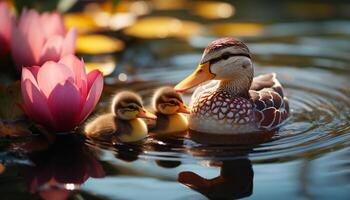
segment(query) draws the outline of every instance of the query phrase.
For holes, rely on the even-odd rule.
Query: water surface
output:
[[[244,30],[238,37],[245,41],[252,52],[256,75],[275,71],[285,90],[285,94],[289,99],[291,111],[289,119],[270,139],[261,143],[249,145],[206,144],[189,137],[187,133],[169,136],[151,136],[138,144],[116,144],[86,140],[80,135],[60,135],[51,145],[39,136],[17,140],[2,140],[1,147],[5,150],[0,153],[0,191],[4,199],[33,199],[57,197],[75,199],[200,199],[213,198],[232,199],[246,197],[252,199],[304,199],[347,199],[350,195],[350,97],[350,21],[330,16],[325,16],[325,20],[295,20],[283,17],[283,22],[271,22],[268,17],[263,22],[254,22],[254,29],[249,29],[249,35],[244,35]],[[117,89],[131,89],[140,93],[148,103],[154,89],[163,85],[173,85],[192,72],[200,59],[202,51],[210,41],[235,31],[227,24],[230,20],[199,21],[203,24],[206,32],[189,37],[170,37],[165,39],[153,38],[142,39],[117,31],[118,36],[126,40],[126,47],[123,52],[112,56],[117,58],[118,64],[116,70],[105,78],[105,89],[96,113],[100,113],[108,109],[109,99]],[[185,102],[189,101],[191,93],[185,93]],[[236,24],[233,28],[248,28]],[[218,23],[221,31],[217,31]],[[222,27],[228,27],[224,32]]]

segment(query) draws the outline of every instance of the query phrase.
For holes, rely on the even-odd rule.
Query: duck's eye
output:
[[[173,100],[170,100],[168,103],[172,105],[175,105],[177,103]]]
[[[230,54],[228,53],[224,53],[221,57],[222,59],[227,60],[230,56]]]

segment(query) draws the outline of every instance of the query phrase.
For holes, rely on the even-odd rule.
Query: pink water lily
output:
[[[47,61],[57,61],[62,57],[69,54],[74,54],[75,50],[77,33],[75,29],[72,29],[66,33],[62,16],[56,12],[39,14],[34,10],[24,10],[21,15],[17,25],[14,25],[12,29],[12,35],[11,46],[13,59],[19,70],[21,70],[21,67],[26,67],[36,65],[40,66]]]
[[[14,19],[14,17],[10,11],[10,9],[6,2],[0,2],[0,58],[2,57],[8,53],[10,48],[11,32],[11,27],[13,23]]]
[[[86,75],[84,63],[73,55],[68,55],[61,58],[58,62],[48,61],[41,66],[25,67],[22,70],[21,88],[23,101],[22,108],[29,118],[53,131],[69,131],[73,129],[91,113],[96,105],[101,95],[103,87],[103,76],[101,72],[97,70],[92,71]]]

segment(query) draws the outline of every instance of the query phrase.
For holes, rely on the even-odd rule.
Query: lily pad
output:
[[[5,120],[12,121],[20,118],[24,116],[24,114],[20,108],[18,107],[18,103],[22,102],[20,81],[19,83],[19,81],[8,86],[4,86],[0,85],[0,120]]]
[[[86,68],[87,72],[89,72],[96,69],[100,70],[103,74],[105,76],[109,75],[113,72],[116,67],[116,63],[112,61],[108,62],[89,62],[85,63]]]
[[[81,35],[78,37],[76,50],[80,53],[93,54],[103,54],[114,53],[114,52],[122,50],[124,48],[124,44],[121,40],[114,38],[102,35],[94,34],[90,34],[92,35]]]
[[[210,26],[210,28],[215,35],[224,36],[234,36],[238,37],[245,36],[257,36],[262,34],[264,30],[264,29],[263,25],[254,23],[220,23],[218,24],[214,24]]]
[[[141,19],[132,26],[126,29],[125,30],[125,34],[141,38],[146,38],[150,39],[157,38],[162,38],[173,37],[186,38],[200,34],[203,27],[198,23],[192,21],[182,20],[176,18],[170,17],[149,17]]]
[[[96,31],[102,28],[98,27],[95,21],[92,16],[82,13],[71,13],[69,14],[65,14],[64,17],[65,26],[69,29],[74,27],[77,29],[78,33],[86,33]]]
[[[230,4],[225,2],[207,1],[201,1],[195,3],[191,10],[192,10],[194,14],[202,17],[208,19],[213,19],[228,18],[234,15],[235,13],[235,8],[234,6]]]

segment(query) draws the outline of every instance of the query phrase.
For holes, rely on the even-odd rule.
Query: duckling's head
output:
[[[208,80],[237,81],[237,83],[247,84],[249,88],[254,75],[254,71],[250,52],[247,46],[242,42],[234,38],[229,37],[227,38],[223,38],[216,40],[209,44],[207,48],[204,51],[201,61],[196,70],[189,76],[177,85],[175,87],[175,91],[182,92],[192,88]]]
[[[154,109],[158,112],[163,114],[168,115],[179,113],[185,113],[189,114],[190,112],[189,108],[185,105],[180,94],[179,94],[171,87],[160,87],[155,93],[153,97],[153,105]]]
[[[115,114],[117,118],[124,120],[130,120],[138,118],[155,119],[157,119],[155,115],[147,111],[143,106],[142,101],[140,96],[132,92],[126,91],[124,91],[117,94],[117,95],[113,97],[112,106],[112,113],[114,113]]]

